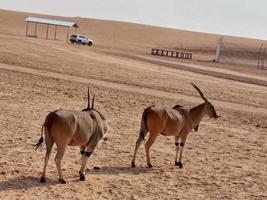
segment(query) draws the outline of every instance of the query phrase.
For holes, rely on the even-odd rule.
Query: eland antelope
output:
[[[61,166],[61,161],[68,145],[73,146],[79,146],[82,159],[81,167],[79,173],[81,181],[85,180],[85,169],[87,161],[90,156],[98,144],[107,132],[108,128],[105,118],[101,113],[94,108],[94,96],[92,100],[92,104],[90,107],[90,102],[89,87],[88,89],[88,104],[87,108],[81,111],[73,110],[68,110],[60,109],[52,112],[48,114],[42,127],[41,137],[36,145],[35,144],[37,150],[43,142],[43,134],[45,134],[46,153],[44,166],[42,175],[41,176],[40,182],[46,182],[46,169],[51,152],[53,144],[56,143],[57,149],[57,153],[55,157],[55,161],[59,177],[59,182],[63,184],[67,182],[63,178]]]
[[[176,149],[175,165],[183,168],[182,160],[183,148],[185,144],[188,133],[193,130],[198,131],[199,125],[203,117],[206,115],[212,118],[216,119],[220,117],[217,114],[213,105],[206,99],[201,91],[195,84],[191,83],[193,87],[197,90],[204,102],[201,104],[188,110],[184,109],[182,106],[177,105],[172,108],[161,106],[152,106],[148,107],[143,111],[140,130],[138,139],[137,139],[134,153],[133,158],[131,164],[133,168],[137,165],[135,164],[137,152],[141,144],[148,132],[149,132],[149,138],[146,143],[145,147],[147,162],[148,167],[152,167],[150,159],[150,148],[159,134],[166,136],[174,136]],[[179,159],[177,162],[178,156],[179,153]]]

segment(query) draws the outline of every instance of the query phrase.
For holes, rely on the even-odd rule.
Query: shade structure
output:
[[[43,18],[29,16],[24,20],[27,22],[26,29],[26,36],[30,36],[28,34],[28,23],[35,23],[35,32],[34,36],[37,37],[37,25],[39,24],[43,24],[47,25],[46,35],[46,39],[48,39],[48,34],[49,26],[55,26],[54,40],[55,39],[56,39],[57,26],[66,27],[67,29],[67,41],[69,36],[69,31],[71,27],[75,28],[75,33],[77,28],[79,27],[77,23],[75,22],[59,20]]]

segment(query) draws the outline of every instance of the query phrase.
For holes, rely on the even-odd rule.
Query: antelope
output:
[[[85,169],[87,161],[97,145],[108,131],[108,126],[105,118],[98,110],[94,109],[94,102],[95,96],[93,96],[92,103],[90,107],[90,100],[89,87],[88,89],[88,106],[81,111],[73,110],[66,110],[62,109],[56,110],[48,114],[43,124],[42,129],[41,137],[36,145],[35,144],[37,150],[43,142],[43,134],[45,134],[45,139],[46,149],[45,160],[43,172],[39,181],[43,183],[46,182],[46,168],[48,163],[52,148],[53,144],[56,143],[57,148],[57,152],[55,157],[55,161],[59,177],[59,183],[65,184],[66,182],[63,177],[61,166],[61,161],[68,145],[71,146],[79,146],[81,155],[82,161],[81,167],[79,172],[80,180],[83,181],[85,180]]]
[[[207,100],[202,92],[195,84],[191,83],[192,86],[197,90],[204,102],[188,110],[179,105],[170,108],[163,106],[156,106],[154,105],[146,108],[143,112],[141,121],[141,125],[138,139],[137,139],[133,157],[131,164],[132,167],[136,167],[136,164],[135,164],[137,152],[141,144],[148,132],[149,132],[149,138],[145,144],[145,148],[147,163],[147,165],[150,169],[152,166],[150,158],[150,148],[159,134],[166,136],[174,136],[176,149],[175,161],[175,165],[179,167],[179,168],[183,168],[182,158],[183,150],[189,132],[191,132],[194,128],[194,131],[198,131],[199,125],[204,116],[208,116],[215,119],[219,118],[221,116],[218,116],[213,105]],[[179,152],[179,159],[177,162],[178,156]]]

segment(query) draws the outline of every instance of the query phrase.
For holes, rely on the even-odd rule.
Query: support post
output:
[[[68,26],[67,38],[66,42],[68,42],[69,34],[69,32],[70,28]]]
[[[261,54],[263,45],[261,44],[258,54],[258,62],[257,69],[261,69],[260,68]]]
[[[261,68],[263,71],[264,67],[264,63],[265,57],[266,48],[264,47],[263,51],[262,60],[262,64]]]
[[[221,48],[222,44],[223,38],[219,38],[217,41],[216,55],[215,60],[215,61],[219,63],[220,61]]]
[[[55,29],[54,40],[56,40],[56,37],[57,25],[55,25]]]
[[[35,23],[35,37],[37,37],[37,23]]]
[[[47,41],[48,38],[48,34],[49,24],[47,24],[46,39]]]
[[[192,54],[190,54],[189,58],[191,61],[192,57]]]
[[[27,20],[26,27],[26,36],[28,36],[28,22]]]

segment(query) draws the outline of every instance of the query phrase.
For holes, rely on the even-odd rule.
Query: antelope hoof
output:
[[[101,167],[96,166],[92,169],[97,170],[101,169],[99,168]]]
[[[45,177],[41,177],[40,180],[41,183],[45,183],[46,181]]]
[[[179,168],[183,168],[183,165],[181,161],[177,161],[179,162],[175,161],[175,165],[179,167]]]
[[[133,168],[137,167],[136,166],[134,162],[131,162],[131,167]]]
[[[150,168],[154,167],[150,164],[148,164],[146,165]]]
[[[64,184],[66,184],[66,181],[63,179],[59,179],[59,183]]]
[[[84,174],[80,174],[80,181],[85,181],[85,175]]]

